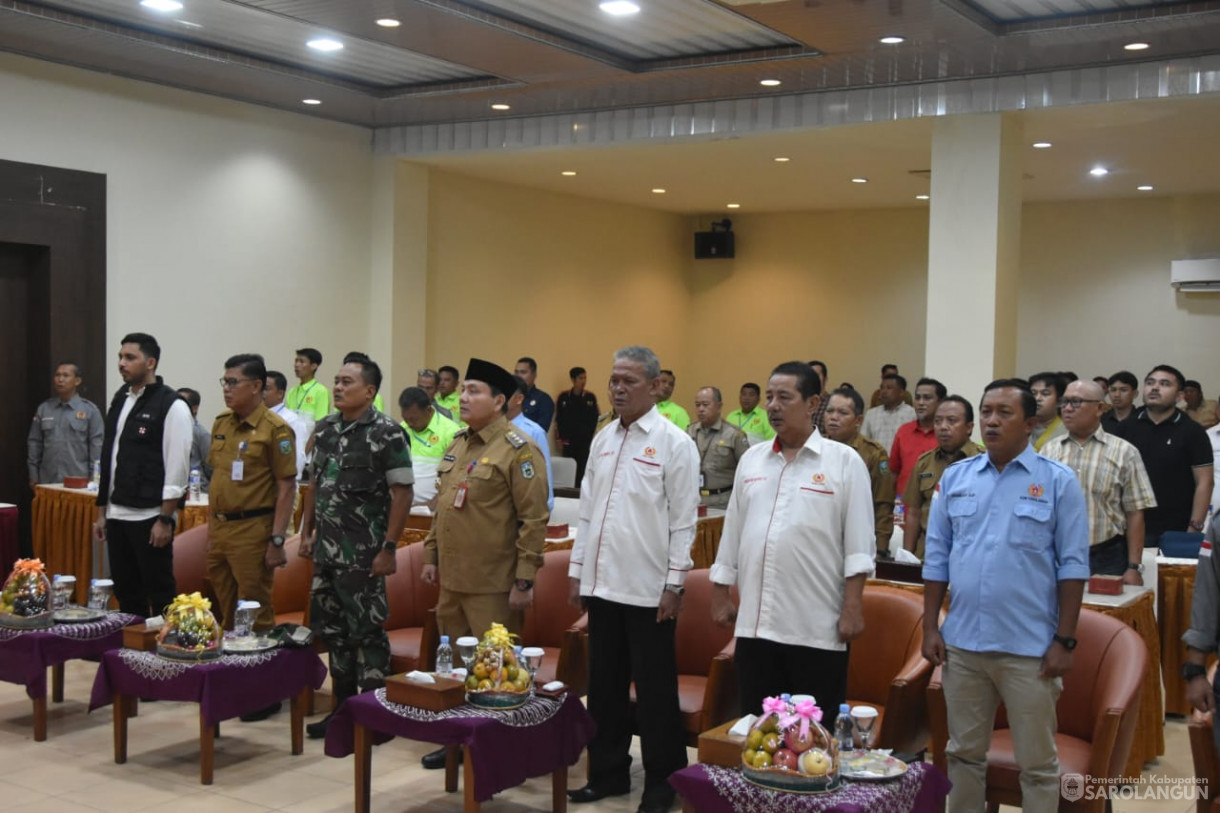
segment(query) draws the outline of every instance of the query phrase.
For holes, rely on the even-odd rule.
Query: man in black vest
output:
[[[160,615],[176,594],[172,557],[172,541],[176,523],[175,513],[187,489],[192,436],[190,411],[185,401],[156,374],[161,352],[158,342],[149,334],[133,333],[123,337],[119,357],[119,372],[125,383],[112,400],[106,420],[96,518],[93,528],[94,539],[106,542],[119,610],[145,617]]]

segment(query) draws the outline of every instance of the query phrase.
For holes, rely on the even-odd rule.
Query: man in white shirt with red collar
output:
[[[864,630],[862,599],[865,581],[874,570],[875,545],[873,504],[869,473],[861,457],[851,447],[823,437],[810,423],[820,403],[818,379],[807,364],[792,361],[774,368],[766,392],[767,415],[777,435],[772,443],[753,446],[739,462],[715,565],[711,571],[713,620],[726,626],[736,622],[738,679],[742,713],[757,713],[764,698],[784,693],[813,695],[830,720],[846,697],[848,643]],[[729,591],[737,585],[741,607],[735,608]]]
[[[580,521],[570,561],[570,598],[574,604],[587,606],[590,653],[589,710],[598,728],[589,746],[590,768],[588,785],[568,794],[576,804],[628,793],[632,723],[629,708],[629,687],[634,680],[638,702],[638,728],[645,771],[645,786],[639,812],[668,811],[675,798],[667,778],[687,764],[684,727],[679,705],[674,635],[697,522],[699,454],[689,435],[658,413],[654,403],[661,365],[651,349],[627,346],[615,354],[609,390],[618,419],[594,438],[581,488]]]

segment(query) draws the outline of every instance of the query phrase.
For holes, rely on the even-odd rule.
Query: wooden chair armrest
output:
[[[579,628],[575,625],[567,630],[564,634],[556,670],[556,677],[567,685],[578,696],[583,696],[587,693],[588,677],[588,638],[583,627]]]
[[[710,663],[703,700],[702,719],[704,730],[717,726],[740,715],[740,699],[738,695],[737,676],[734,656],[721,651]]]

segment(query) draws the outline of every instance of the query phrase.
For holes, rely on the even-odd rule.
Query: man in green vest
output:
[[[690,424],[690,417],[686,410],[671,400],[676,382],[676,378],[672,370],[661,370],[658,380],[658,388],[655,394],[657,401],[656,405],[660,414],[685,431]]]
[[[331,412],[331,402],[330,389],[315,379],[316,372],[322,361],[322,354],[316,349],[307,347],[295,350],[294,373],[300,383],[289,390],[285,398],[286,407],[301,416],[307,422],[310,433],[314,424]]]
[[[742,431],[751,445],[769,440],[775,436],[775,431],[771,426],[766,412],[758,407],[761,397],[761,389],[757,383],[750,382],[742,385],[739,395],[740,408],[731,412],[724,420]]]
[[[410,387],[403,390],[398,399],[402,417],[401,425],[408,437],[415,478],[414,504],[428,504],[433,510],[437,491],[436,474],[437,467],[460,427],[454,422],[439,414],[427,392],[419,387]]]
[[[437,391],[434,399],[437,405],[449,411],[452,415],[452,419],[459,427],[465,425],[460,419],[460,411],[458,386],[460,382],[460,372],[452,366],[441,366],[438,371]]]

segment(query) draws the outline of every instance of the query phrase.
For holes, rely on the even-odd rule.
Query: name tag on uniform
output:
[[[705,487],[705,475],[702,473],[700,473],[699,478],[699,488],[701,489]]]
[[[241,460],[236,460],[232,462],[231,469],[231,480],[235,482],[242,481],[244,476],[244,462]]]
[[[458,487],[454,497],[453,506],[456,509],[461,510],[464,506],[466,499],[468,486],[466,482],[462,482]]]

